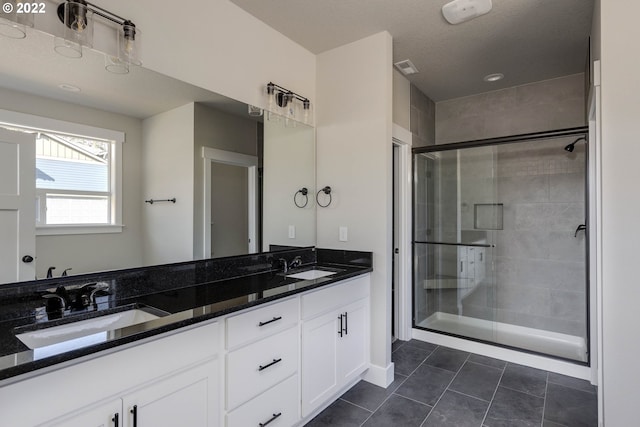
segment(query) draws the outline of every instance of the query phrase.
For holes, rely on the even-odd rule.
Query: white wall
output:
[[[37,277],[45,277],[48,266],[57,266],[55,273],[60,274],[64,268],[73,268],[70,275],[102,270],[133,267],[141,265],[141,201],[140,168],[142,137],[142,123],[139,119],[6,89],[0,87],[0,109],[8,110],[125,132],[126,141],[123,145],[123,221],[125,226],[122,233],[81,235],[40,236],[36,237]]]
[[[264,135],[263,226],[263,251],[269,251],[269,245],[315,246],[316,242],[316,207],[315,160],[314,129],[303,125],[285,127],[283,120],[265,120]],[[304,186],[309,190],[307,204],[304,208],[299,208],[294,205],[294,194]],[[288,233],[289,226],[295,226],[295,238],[289,238]],[[297,203],[303,206],[305,198],[298,194]]]
[[[316,99],[315,86],[316,80],[315,55],[300,46],[244,11],[227,0],[187,0],[179,2],[159,2],[155,0],[95,0],[94,3],[133,21],[141,33],[142,58],[147,68],[247,103],[263,107],[262,95],[264,86],[271,81],[303,95],[314,103]]]
[[[640,199],[638,195],[640,146],[638,123],[640,115],[640,62],[636,49],[632,48],[640,38],[640,27],[636,20],[640,13],[640,2],[625,2],[623,8],[620,2],[601,1],[601,14],[602,118],[601,122],[602,216],[603,365],[604,381],[603,388],[605,425],[610,427],[638,425],[638,385],[640,381],[640,366],[637,361],[640,350],[637,327],[640,322],[640,286],[635,258],[639,251],[640,231],[637,224],[640,213]]]
[[[327,248],[373,251],[374,269],[372,276],[371,311],[371,352],[372,372],[393,372],[391,361],[391,301],[392,149],[392,38],[386,31],[318,55],[317,82],[318,100],[316,113],[317,121],[317,187],[321,188],[329,184],[333,190],[333,203],[327,208],[318,208],[317,217],[318,247]],[[339,242],[339,226],[348,226],[348,242]]]
[[[142,164],[143,198],[138,202],[143,205],[143,260],[145,265],[179,262],[193,259],[194,160],[194,104],[190,103],[185,105],[143,120],[143,153]],[[175,204],[169,202],[149,204],[142,202],[149,199],[170,199],[174,197],[178,200]]]

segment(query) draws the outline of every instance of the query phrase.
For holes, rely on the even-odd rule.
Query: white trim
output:
[[[412,247],[411,243],[412,223],[412,182],[411,149],[412,136],[411,132],[395,124],[393,124],[393,145],[399,146],[399,175],[403,178],[399,184],[400,192],[398,196],[399,210],[399,266],[399,282],[396,308],[398,312],[399,321],[397,338],[401,340],[407,340],[411,338],[412,316],[412,285],[411,281],[412,261]]]
[[[125,132],[101,128],[93,126],[70,122],[39,116],[0,109],[0,123],[31,128],[45,132],[58,133],[84,137],[94,139],[119,142],[121,143],[125,142]]]
[[[394,380],[394,363],[392,362],[386,367],[379,366],[375,365],[370,365],[369,369],[364,374],[363,380],[380,387],[387,388]]]
[[[118,233],[122,232],[124,225],[112,224],[106,225],[64,225],[40,226],[36,228],[36,236],[65,235],[92,234],[97,234]]]
[[[249,238],[248,253],[257,253],[257,205],[256,201],[257,187],[257,177],[258,157],[206,147],[202,147],[202,155],[204,163],[204,174],[203,193],[204,206],[203,225],[204,235],[202,253],[202,258],[206,259],[211,257],[211,163],[214,162],[243,167],[247,167],[248,171],[248,234]]]
[[[591,374],[589,367],[551,358],[496,346],[441,334],[417,329],[413,329],[413,338],[419,340],[460,350],[474,353],[510,362],[532,367],[581,379],[590,380]]]

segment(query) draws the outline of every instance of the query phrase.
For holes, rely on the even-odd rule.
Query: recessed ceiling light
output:
[[[500,73],[494,73],[492,74],[487,75],[482,79],[486,82],[495,82],[500,80],[504,78],[504,74]]]
[[[397,69],[405,75],[408,75],[415,74],[419,72],[415,66],[409,59],[401,61],[394,63]]]
[[[57,86],[63,90],[70,92],[80,92],[81,90],[80,88],[69,84],[61,84]]]

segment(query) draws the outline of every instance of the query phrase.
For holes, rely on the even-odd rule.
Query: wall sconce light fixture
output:
[[[93,21],[94,15],[104,19],[116,25],[115,30],[115,49],[105,54],[105,68],[111,72],[121,74],[128,74],[130,65],[138,66],[142,65],[136,43],[136,37],[139,33],[134,23],[109,11],[84,0],[67,0],[58,6],[57,13],[59,19],[65,26],[63,37],[56,37],[54,50],[65,57],[78,58],[82,57],[82,47],[93,47]]]
[[[279,114],[283,116],[287,119],[292,119],[307,124],[312,124],[313,115],[312,114],[312,105],[309,99],[276,84],[269,82],[266,86],[265,92],[267,99],[267,111]]]

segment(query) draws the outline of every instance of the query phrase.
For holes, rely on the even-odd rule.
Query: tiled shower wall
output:
[[[584,73],[568,76],[446,101],[438,102],[436,106],[435,125],[435,136],[436,144],[473,140],[583,126],[586,124],[585,113]]]
[[[412,147],[421,147],[435,144],[435,127],[436,104],[428,97],[419,90],[413,83],[410,88],[410,102],[411,106],[410,119],[410,129],[412,133]]]

